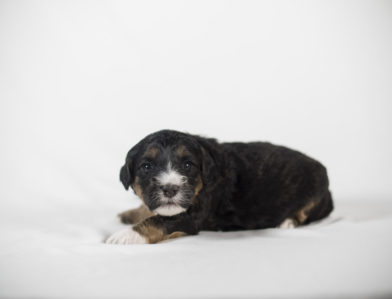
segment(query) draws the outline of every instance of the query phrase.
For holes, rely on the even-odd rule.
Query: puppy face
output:
[[[144,202],[152,212],[165,216],[172,216],[185,211],[191,206],[194,199],[203,187],[202,174],[203,165],[202,150],[195,140],[186,135],[178,135],[170,131],[159,132],[143,140],[128,153],[127,162],[121,170],[120,178],[126,188],[130,185],[135,192]]]

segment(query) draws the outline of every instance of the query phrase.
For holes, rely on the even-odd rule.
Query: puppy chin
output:
[[[177,214],[179,214],[186,211],[186,209],[178,205],[174,204],[164,204],[154,210],[153,212],[160,215],[165,216],[173,216]]]

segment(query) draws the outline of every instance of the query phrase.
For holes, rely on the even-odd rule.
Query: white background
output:
[[[254,297],[261,294],[299,296],[320,294],[390,294],[391,259],[390,220],[367,222],[373,217],[383,217],[389,213],[384,207],[375,208],[374,201],[392,201],[391,169],[392,165],[391,119],[392,105],[392,1],[18,1],[0,1],[0,258],[0,296],[27,296],[32,297],[116,295],[148,290],[151,296],[156,296],[143,277],[148,277],[166,293],[183,297],[189,288],[208,296],[241,294],[245,290]],[[110,224],[116,213],[138,203],[120,184],[118,176],[128,150],[145,135],[166,128],[214,137],[221,141],[268,141],[297,149],[321,161],[328,168],[333,196],[337,205],[350,202],[349,208],[337,210],[343,217],[353,212],[358,203],[365,201],[370,204],[361,210],[364,222],[299,229],[292,233],[268,232],[248,233],[244,235],[206,234],[148,248],[129,249],[109,248],[100,242],[115,228]],[[137,269],[134,286],[125,288],[129,283],[130,268]],[[226,277],[220,282],[214,281],[216,271]],[[171,288],[171,280],[185,287]],[[234,292],[239,279],[244,286]],[[201,287],[189,285],[189,281],[197,281]],[[253,280],[258,277],[264,279],[265,285]],[[148,259],[140,259],[138,254],[148,254]],[[303,270],[293,273],[288,266]],[[174,270],[167,276],[165,266]],[[223,243],[227,251],[220,251]],[[204,269],[211,269],[206,277]]]
[[[75,190],[99,187],[109,194],[122,188],[118,182],[118,172],[128,149],[148,133],[165,128],[175,129],[217,138],[222,141],[266,140],[298,149],[318,159],[328,167],[334,200],[364,198],[374,196],[385,198],[392,194],[391,174],[392,158],[391,128],[392,96],[392,5],[390,1],[175,1],[39,2],[2,1],[0,8],[0,54],[1,190],[10,198],[23,191],[48,193],[56,190],[60,196],[78,197]],[[64,173],[57,168],[66,167],[70,180],[64,182]]]

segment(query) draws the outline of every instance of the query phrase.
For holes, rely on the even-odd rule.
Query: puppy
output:
[[[328,216],[333,208],[327,172],[323,165],[299,152],[283,147],[263,142],[241,143],[218,143],[216,140],[169,130],[163,130],[147,136],[137,144],[128,152],[125,163],[120,172],[120,180],[127,191],[130,186],[144,204],[140,207],[120,214],[121,221],[135,226],[111,235],[106,242],[114,244],[153,243],[186,235],[196,235],[200,230],[223,231],[246,230],[279,227],[289,228],[310,223]]]

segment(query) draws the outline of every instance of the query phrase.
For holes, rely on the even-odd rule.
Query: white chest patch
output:
[[[147,240],[137,232],[132,229],[128,228],[129,229],[122,230],[111,235],[105,242],[105,243],[110,244],[118,244],[122,245],[133,244],[146,244]]]
[[[163,205],[154,210],[154,213],[164,216],[172,216],[186,211],[186,209],[180,206],[176,205]]]

